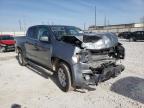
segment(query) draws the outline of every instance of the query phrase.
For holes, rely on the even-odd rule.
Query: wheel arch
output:
[[[56,67],[57,67],[60,62],[61,64],[61,62],[66,64],[70,70],[71,80],[73,86],[73,83],[74,79],[73,78],[75,77],[73,77],[71,65],[66,61],[57,57],[51,57],[52,68],[54,66],[55,66],[55,70],[53,71],[56,71]]]
[[[22,51],[24,57],[26,58],[26,53],[24,48],[19,46],[16,46],[16,52],[17,54],[19,50]]]

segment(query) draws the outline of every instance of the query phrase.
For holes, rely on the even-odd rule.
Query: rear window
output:
[[[0,36],[0,40],[13,40],[15,39],[11,36]]]

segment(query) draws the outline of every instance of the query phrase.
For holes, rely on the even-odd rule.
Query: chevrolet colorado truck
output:
[[[124,67],[119,60],[124,59],[125,55],[125,50],[121,43],[118,42],[117,36],[116,36],[112,33],[99,33],[101,34],[93,33],[85,33],[80,29],[76,27],[72,26],[54,25],[37,25],[29,28],[23,41],[17,41],[16,43],[16,47],[18,54],[18,60],[21,66],[28,65],[29,61],[33,61],[43,67],[53,70],[57,76],[58,81],[61,89],[66,92],[70,91],[68,90],[73,90],[73,88],[82,87],[89,87],[89,85],[96,85],[100,82],[106,81],[112,77],[114,77],[113,78],[117,76],[124,70]]]

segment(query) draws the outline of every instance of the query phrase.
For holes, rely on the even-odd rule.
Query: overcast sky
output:
[[[23,27],[27,27],[31,25],[44,24],[55,24],[72,25],[77,26],[83,28],[84,23],[86,23],[87,28],[89,25],[94,25],[94,8],[96,4],[97,10],[97,25],[104,25],[104,17],[106,16],[109,21],[110,24],[131,23],[135,22],[139,22],[140,18],[144,15],[144,0],[0,0],[0,31],[18,31],[19,29],[19,22],[21,22],[22,26]]]

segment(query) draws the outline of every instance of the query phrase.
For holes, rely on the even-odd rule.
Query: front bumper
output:
[[[96,70],[98,69],[95,70],[94,68],[93,73],[91,76],[89,81],[88,79],[88,84],[96,84],[96,86],[99,82],[103,82],[110,79],[112,77],[117,77],[123,70],[124,72],[125,67],[122,65],[110,65],[106,67],[101,67],[103,68]]]
[[[93,68],[88,66],[90,65],[86,64],[78,64],[74,65],[73,70],[74,73],[73,77],[74,85],[77,86],[81,87],[84,86],[92,85],[96,85],[100,82],[102,82],[110,79],[110,78],[118,76],[123,70],[124,72],[124,66],[122,65],[117,65],[114,63],[110,64],[108,64],[102,65],[102,66],[98,68]]]
[[[1,47],[4,47],[5,51],[14,51],[15,49],[15,45],[8,45],[4,46]]]

